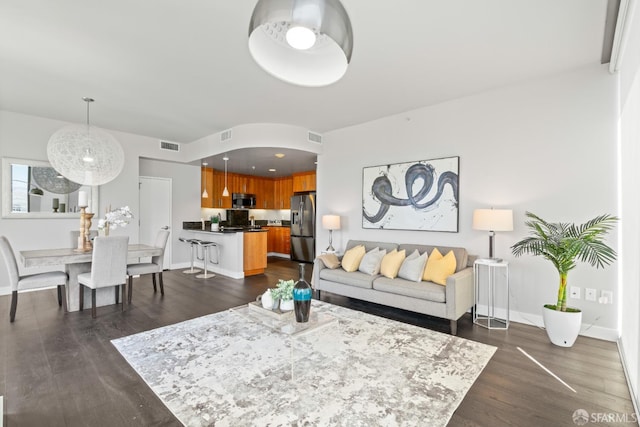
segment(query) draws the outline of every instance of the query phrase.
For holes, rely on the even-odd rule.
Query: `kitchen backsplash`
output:
[[[267,225],[267,221],[290,221],[290,209],[276,210],[254,209],[249,209],[249,217],[253,216],[256,224],[263,225]],[[226,209],[205,208],[201,208],[201,212],[200,217],[209,220],[210,217],[219,213],[223,221],[227,221],[226,214]]]

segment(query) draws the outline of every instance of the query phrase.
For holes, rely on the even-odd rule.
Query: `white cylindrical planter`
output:
[[[283,311],[292,311],[294,308],[294,301],[292,300],[280,300],[280,310]]]
[[[582,312],[567,312],[559,311],[543,307],[543,319],[547,334],[551,342],[556,345],[564,347],[572,347],[580,331],[582,320]]]

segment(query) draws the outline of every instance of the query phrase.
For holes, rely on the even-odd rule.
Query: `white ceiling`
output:
[[[600,62],[604,36],[607,0],[342,0],[352,22],[354,37],[353,57],[344,79],[324,89],[291,86],[268,75],[251,59],[247,46],[249,20],[256,0],[0,0],[0,109],[79,123],[85,122],[84,95],[97,99],[91,107],[91,122],[97,126],[184,143],[245,123],[282,123],[300,126],[321,133],[506,85],[550,75]]]

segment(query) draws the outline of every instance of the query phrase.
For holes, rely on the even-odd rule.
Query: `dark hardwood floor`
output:
[[[9,324],[9,296],[0,297],[0,395],[4,396],[4,426],[172,426],[180,424],[113,347],[109,340],[231,308],[252,301],[268,287],[273,287],[279,278],[297,278],[297,264],[280,258],[270,258],[266,274],[239,280],[219,276],[205,280],[186,275],[177,270],[164,272],[165,296],[154,294],[149,276],[134,280],[133,302],[123,314],[118,306],[98,308],[98,319],[92,319],[90,311],[65,314],[58,308],[55,289],[20,294],[15,324]],[[535,327],[512,323],[508,331],[490,331],[472,324],[471,317],[467,315],[459,321],[458,336],[499,347],[497,352],[470,390],[450,421],[449,426],[575,426],[571,416],[578,408],[594,414],[632,417],[633,409],[615,343],[580,337],[573,348],[567,349],[550,345],[544,331]],[[321,300],[447,333],[448,321],[324,293]],[[577,390],[577,394],[566,388],[523,355],[516,347],[520,347]],[[616,421],[588,425],[623,425]],[[312,266],[307,266],[306,274],[310,280]]]

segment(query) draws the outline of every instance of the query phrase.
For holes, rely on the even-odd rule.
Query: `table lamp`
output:
[[[474,230],[480,230],[489,231],[489,259],[499,262],[503,260],[494,257],[494,241],[495,231],[513,231],[513,212],[509,209],[491,209],[476,209],[473,213],[473,224],[472,226]]]
[[[322,220],[322,224],[323,228],[329,230],[329,245],[326,250],[328,252],[336,252],[332,245],[332,230],[340,230],[340,216],[336,215],[323,215]]]

